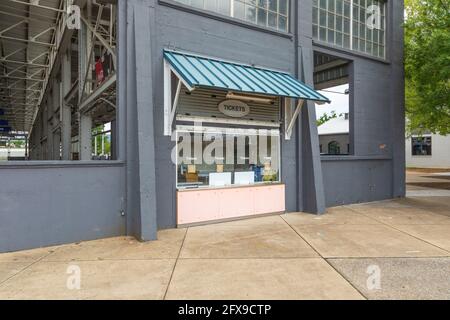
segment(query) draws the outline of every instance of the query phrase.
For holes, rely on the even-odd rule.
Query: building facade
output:
[[[319,126],[318,130],[319,136],[319,146],[321,155],[335,156],[336,155],[350,155],[349,125],[350,121],[349,118],[349,114],[345,113]]]
[[[406,166],[409,168],[420,168],[443,169],[450,169],[450,136],[445,136],[434,134],[425,134],[423,135],[412,135],[406,139]]]
[[[324,213],[327,207],[401,197],[405,195],[404,95],[403,58],[403,1],[330,0],[262,1],[119,0],[117,4],[116,83],[117,105],[112,131],[114,160],[103,162],[84,158],[93,151],[83,149],[83,140],[90,141],[89,131],[79,130],[80,161],[63,161],[36,156],[37,162],[0,164],[0,174],[8,190],[0,192],[4,209],[0,214],[0,252],[127,234],[142,240],[157,239],[157,230],[198,223],[231,219],[260,214],[303,211],[318,214]],[[327,102],[315,91],[344,82],[350,83],[350,127],[348,155],[321,156],[314,102]],[[247,137],[242,146],[244,157],[237,156],[239,147],[233,148],[235,164],[222,163],[226,156],[215,151],[211,153],[217,162],[198,162],[195,153],[183,158],[193,163],[180,161],[179,136],[195,138],[196,134],[210,142],[231,139],[238,145],[240,135]],[[257,144],[259,152],[261,136],[270,136],[270,153],[261,160],[251,160],[251,145]],[[35,132],[30,156],[38,154],[42,141]],[[80,117],[81,128],[91,120]],[[203,150],[209,146],[201,142]]]

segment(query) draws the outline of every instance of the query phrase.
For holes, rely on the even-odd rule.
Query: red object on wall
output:
[[[102,60],[98,60],[95,65],[95,69],[97,81],[98,85],[99,84],[104,81],[104,74],[103,65],[101,61]]]

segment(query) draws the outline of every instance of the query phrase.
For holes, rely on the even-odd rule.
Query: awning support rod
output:
[[[172,108],[170,116],[170,122],[169,120],[170,129],[172,129],[175,116],[178,104],[179,98],[181,92],[182,84],[181,80],[178,80],[177,90],[176,93]]]
[[[285,138],[286,140],[290,140],[292,135],[293,128],[298,117],[305,102],[305,100],[301,99],[300,101],[299,99],[295,110],[291,117],[287,122],[286,120],[286,127]],[[291,107],[291,105],[290,104],[286,104],[286,109]],[[289,120],[289,124],[288,122]]]
[[[172,134],[173,121],[174,121],[176,115],[176,111],[183,84],[189,91],[195,90],[175,71],[165,59],[164,61],[164,136],[171,136]],[[176,94],[173,102],[172,99],[172,73],[175,75],[178,81]]]

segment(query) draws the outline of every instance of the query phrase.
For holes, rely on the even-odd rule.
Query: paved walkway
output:
[[[159,232],[159,241],[141,244],[132,238],[115,238],[0,255],[0,299],[258,299],[450,299],[450,196],[417,196],[398,200],[333,208],[326,215],[319,217],[302,213],[267,217],[221,224]],[[81,274],[80,290],[67,288],[77,286],[75,276],[79,270]]]

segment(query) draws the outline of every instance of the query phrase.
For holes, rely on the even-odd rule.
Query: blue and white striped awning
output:
[[[191,54],[165,50],[164,55],[165,59],[188,86],[192,88],[200,87],[205,88],[219,89],[253,94],[284,97],[321,102],[330,102],[330,100],[316,91],[287,73],[276,71],[235,63],[227,62],[212,58],[196,56]]]

